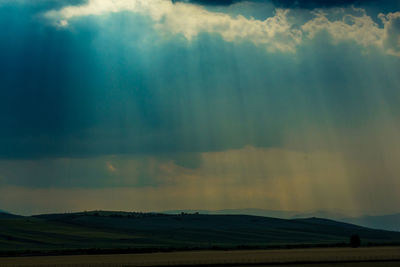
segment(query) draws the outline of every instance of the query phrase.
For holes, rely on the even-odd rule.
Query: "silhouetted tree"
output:
[[[350,239],[350,246],[354,248],[356,248],[360,246],[361,244],[361,240],[359,236],[360,235],[355,234],[351,236]]]

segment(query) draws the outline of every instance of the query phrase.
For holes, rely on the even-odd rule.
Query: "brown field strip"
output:
[[[294,265],[303,266],[321,264],[328,266],[339,263],[351,266],[359,266],[355,263],[366,263],[361,266],[400,266],[400,247],[370,247],[368,248],[324,248],[302,249],[265,250],[235,251],[204,251],[182,252],[160,253],[138,254],[96,255],[56,256],[20,257],[10,258],[0,258],[0,266],[8,267],[27,266],[94,266],[185,266],[189,265],[194,266],[198,265],[207,266],[240,266],[285,265]]]

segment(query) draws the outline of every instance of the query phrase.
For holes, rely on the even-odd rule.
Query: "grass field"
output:
[[[94,255],[30,257],[0,258],[0,266],[60,266],[158,266],[197,266],[201,265],[206,266],[270,266],[276,265],[317,266],[400,266],[400,247],[371,247],[367,248],[325,248],[303,249],[264,250],[234,251],[205,251],[138,254],[106,255]]]
[[[33,251],[40,252],[53,251],[55,255],[64,254],[55,252],[60,251],[94,249],[109,249],[116,253],[121,249],[132,249],[128,251],[121,251],[121,253],[132,252],[139,252],[201,249],[227,249],[250,248],[268,249],[273,248],[346,245],[349,241],[349,237],[353,234],[358,234],[361,238],[363,245],[380,244],[400,244],[400,232],[381,231],[333,221],[316,218],[289,220],[253,216],[205,215],[198,214],[188,215],[170,215],[102,213],[85,213],[33,216],[29,217],[14,217],[0,219],[0,255],[8,256],[32,254],[23,251]],[[106,251],[101,254],[111,254]],[[83,254],[73,252],[71,254]]]

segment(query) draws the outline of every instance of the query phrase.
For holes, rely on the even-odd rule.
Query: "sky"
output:
[[[155,211],[183,209],[229,209],[252,208],[305,212],[319,210],[340,211],[349,215],[400,213],[400,2],[395,0],[372,1],[342,0],[224,0],[220,1],[198,0],[0,0],[0,209],[20,214],[30,214],[92,210]]]

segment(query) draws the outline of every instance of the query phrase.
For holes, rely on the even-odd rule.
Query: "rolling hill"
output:
[[[277,218],[288,219],[293,218],[296,214],[297,216],[298,212],[290,211],[271,210],[261,209],[250,208],[246,209],[233,209],[211,210],[171,210],[163,211],[160,213],[170,214],[191,213],[195,213],[197,212],[202,214],[217,215],[250,215],[255,216],[272,217]]]
[[[225,209],[223,210],[173,210],[163,211],[162,213],[170,214],[191,213],[197,213],[215,215],[248,215],[270,217],[285,219],[297,219],[315,217],[328,219],[353,224],[370,228],[392,231],[400,231],[400,213],[374,216],[362,215],[350,217],[349,212],[341,211],[331,212],[333,211],[324,211],[324,210],[300,213],[301,212],[258,209]]]
[[[370,229],[350,224],[324,219],[313,218],[303,219],[281,219],[266,217],[242,215],[219,215],[187,214],[175,215],[151,213],[135,213],[95,211],[89,212],[62,214],[53,214],[24,217],[16,217],[0,218],[0,251],[11,251],[34,250],[40,251],[78,249],[119,249],[123,248],[142,249],[171,249],[210,248],[265,247],[312,245],[329,245],[343,243],[347,243],[351,234],[359,234],[364,244],[373,243],[381,244],[400,243],[400,233]]]
[[[13,218],[20,217],[20,216],[12,214],[2,210],[0,210],[0,219],[11,218]]]

